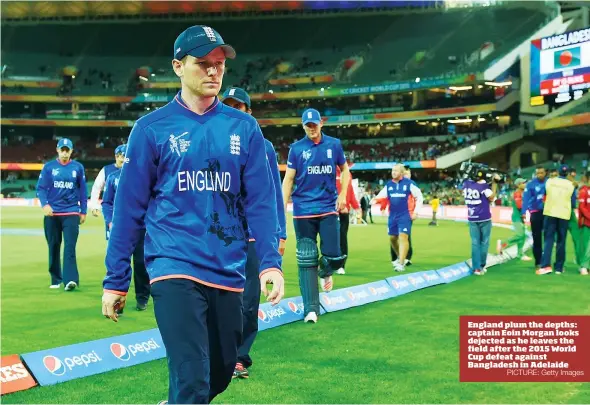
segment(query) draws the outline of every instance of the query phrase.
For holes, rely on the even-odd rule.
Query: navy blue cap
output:
[[[320,124],[322,120],[319,111],[310,108],[305,110],[302,115],[302,121],[303,125],[305,125],[309,123],[314,123],[318,125]]]
[[[251,102],[250,97],[244,89],[236,87],[231,87],[226,89],[222,97],[222,101],[229,99],[233,99],[239,102],[245,104],[249,109],[251,106]]]
[[[73,143],[70,139],[66,138],[63,138],[58,141],[57,148],[60,149],[63,147],[67,147],[68,149],[73,150]]]
[[[218,47],[222,47],[227,58],[234,59],[236,55],[234,48],[224,42],[222,38],[217,31],[207,26],[197,25],[188,28],[177,37],[174,44],[173,58],[179,60],[188,55],[195,57],[200,58],[205,56]]]
[[[121,154],[125,155],[126,153],[126,149],[127,145],[125,144],[124,144],[116,147],[115,152],[115,156]]]

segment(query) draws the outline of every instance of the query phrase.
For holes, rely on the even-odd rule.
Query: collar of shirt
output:
[[[320,141],[321,142],[316,143],[309,138],[306,133],[304,140],[305,139],[311,146],[322,144],[324,143],[324,140],[326,135],[322,132],[321,135],[322,135]]]
[[[173,103],[181,107],[181,110],[185,111],[190,113],[193,117],[198,118],[198,120],[203,119],[210,112],[219,109],[222,104],[216,96],[214,102],[202,113],[204,114],[199,114],[192,110],[181,97],[181,91],[179,91],[173,100]]]

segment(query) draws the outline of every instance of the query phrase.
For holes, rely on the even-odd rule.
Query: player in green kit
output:
[[[503,250],[512,244],[516,244],[518,250],[517,257],[524,261],[531,261],[531,258],[523,254],[523,249],[526,239],[526,228],[524,222],[523,215],[521,214],[522,204],[522,198],[526,185],[526,180],[522,178],[518,178],[515,182],[517,189],[514,193],[511,203],[513,209],[512,220],[514,235],[504,243],[500,240],[498,240],[497,251],[498,249],[498,254],[502,254]]]

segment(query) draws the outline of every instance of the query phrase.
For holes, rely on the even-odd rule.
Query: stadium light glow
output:
[[[486,81],[485,84],[491,86],[496,87],[500,87],[512,85],[512,81],[498,82],[492,82]]]
[[[473,89],[473,86],[450,86],[449,89],[452,90],[456,91],[469,90]]]
[[[470,118],[465,118],[463,119],[452,119],[446,121],[449,123],[471,123],[473,120]]]
[[[151,77],[155,77],[155,73],[151,73]]]
[[[139,79],[144,81],[148,81],[149,80],[145,77],[141,76],[139,76]]]
[[[274,92],[271,88],[269,91],[270,94],[273,94]]]
[[[72,75],[72,79],[75,79],[77,77],[74,75]]]
[[[479,123],[480,122],[483,122],[487,120],[484,118],[480,118],[482,117],[478,118]]]
[[[415,80],[416,83],[419,83],[420,82],[420,78],[418,76]]]

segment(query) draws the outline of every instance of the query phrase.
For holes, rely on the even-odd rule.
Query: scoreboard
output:
[[[531,106],[560,103],[581,98],[590,88],[590,28],[582,29],[542,38],[531,41]]]

